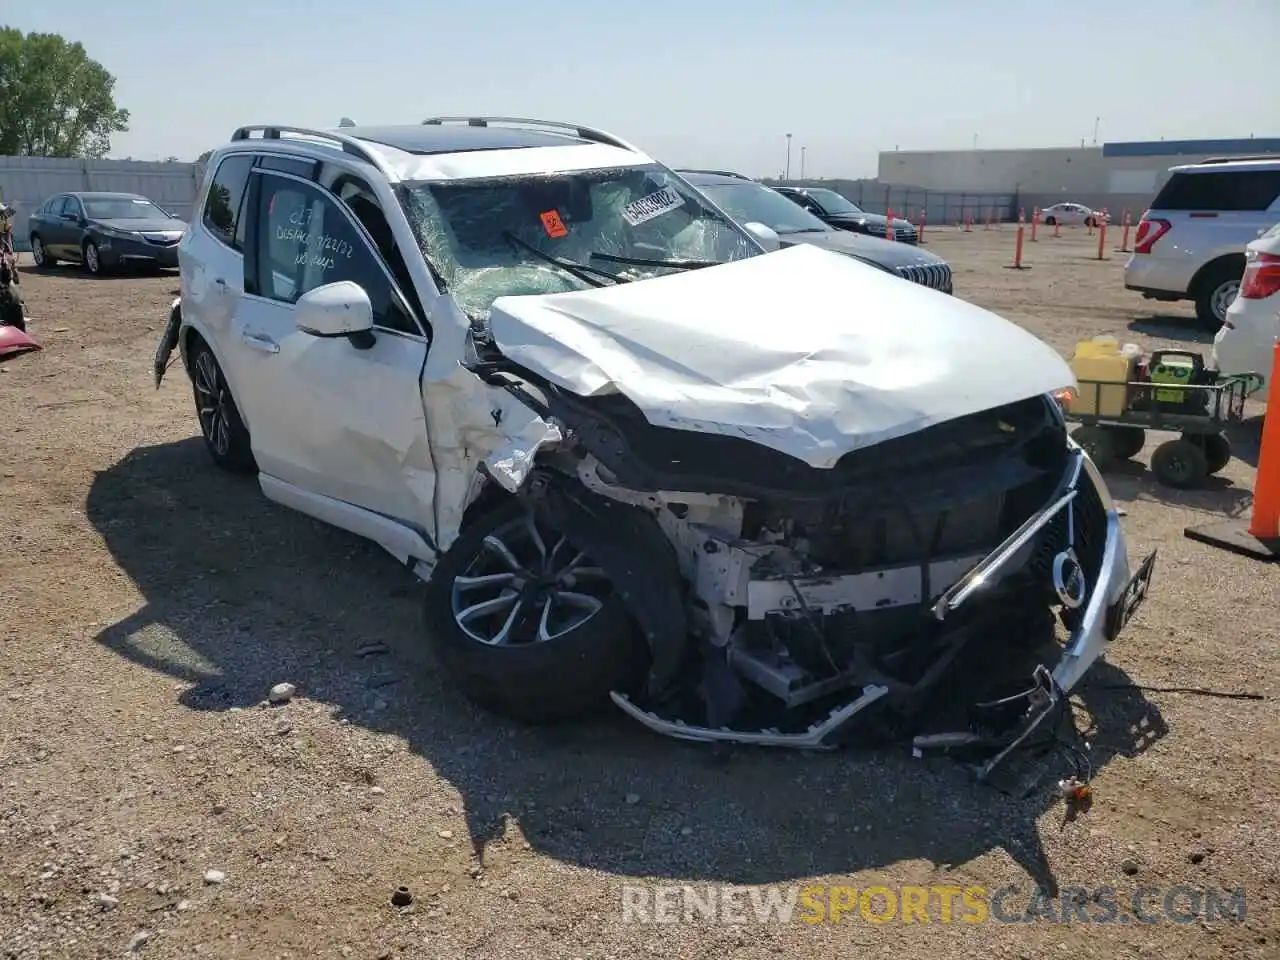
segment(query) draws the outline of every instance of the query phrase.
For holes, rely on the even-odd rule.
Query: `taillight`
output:
[[[1245,299],[1265,299],[1280,291],[1280,256],[1266,253],[1249,254],[1238,295]]]
[[[1134,252],[1138,254],[1149,254],[1153,245],[1173,226],[1169,221],[1162,219],[1148,219],[1144,217],[1140,222],[1138,231],[1135,240]]]

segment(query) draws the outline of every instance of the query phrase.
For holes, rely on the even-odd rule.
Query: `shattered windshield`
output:
[[[762,223],[781,235],[812,232],[830,232],[832,228],[785,196],[753,182],[728,184],[708,184],[698,188],[740,223],[757,222]]]
[[[422,251],[465,313],[483,318],[494,300],[501,296],[568,292],[709,266],[756,255],[761,249],[739,226],[728,221],[662,167],[649,165],[543,175],[423,182],[407,187],[405,206]]]

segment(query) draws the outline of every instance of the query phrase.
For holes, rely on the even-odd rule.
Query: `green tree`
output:
[[[98,62],[89,57],[81,42],[70,43],[60,35],[34,32],[25,34],[13,27],[0,27],[0,155],[100,158],[109,151],[112,134],[128,130],[129,111],[117,107],[113,94],[115,78]]]

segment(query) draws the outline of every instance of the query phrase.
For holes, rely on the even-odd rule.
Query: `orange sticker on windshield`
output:
[[[553,209],[540,214],[540,218],[547,235],[552,238],[560,238],[567,236],[568,232],[557,211]]]

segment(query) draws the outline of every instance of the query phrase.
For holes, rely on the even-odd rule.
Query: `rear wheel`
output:
[[[476,520],[440,559],[428,585],[427,618],[430,637],[444,670],[467,698],[489,711],[528,723],[549,723],[581,716],[607,704],[610,691],[632,692],[645,674],[644,648],[625,602],[603,570],[523,501],[511,499]]]
[[[1165,442],[1156,448],[1151,459],[1151,468],[1158,481],[1167,486],[1178,489],[1190,489],[1200,486],[1208,476],[1207,461],[1204,449],[1199,445],[1187,439],[1178,439]]]
[[[1226,318],[1227,310],[1238,294],[1243,274],[1243,263],[1227,261],[1210,269],[1198,280],[1195,291],[1195,300],[1197,319],[1206,326],[1215,330],[1221,327]]]
[[[33,234],[30,239],[33,258],[36,266],[39,268],[44,269],[55,267],[58,262],[56,258],[49,254],[42,239],[37,235]]]
[[[251,473],[257,470],[252,453],[249,433],[243,422],[219,364],[211,350],[203,340],[197,340],[193,346],[190,362],[190,371],[197,414],[206,446],[215,463],[221,468],[235,473]]]
[[[1071,433],[1071,437],[1089,456],[1099,470],[1103,469],[1113,460],[1116,455],[1111,435],[1107,428],[1096,425],[1083,425],[1078,427]]]
[[[1114,426],[1105,428],[1109,435],[1114,457],[1118,459],[1130,459],[1140,453],[1145,444],[1146,437],[1144,429],[1139,427]]]
[[[1216,474],[1225,468],[1230,461],[1232,454],[1232,447],[1227,437],[1221,434],[1209,434],[1184,438],[1194,443],[1203,450],[1206,461],[1206,472],[1210,475]]]

